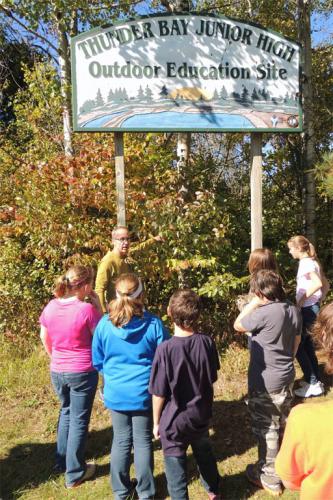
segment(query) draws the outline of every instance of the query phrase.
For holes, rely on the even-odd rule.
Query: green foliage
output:
[[[208,280],[199,290],[199,294],[202,295],[213,298],[219,298],[226,302],[230,301],[230,296],[236,294],[234,292],[245,291],[249,284],[249,277],[243,277],[239,278],[230,273],[225,273],[221,275],[213,275],[209,276]]]
[[[321,161],[316,167],[316,176],[318,180],[319,184],[319,189],[322,195],[328,197],[332,199],[333,197],[333,153],[325,153]]]
[[[30,68],[38,57],[37,52],[30,47],[27,43],[17,41],[14,37],[8,35],[0,22],[0,90],[0,129],[2,120],[4,125],[13,118],[12,101],[17,91],[24,86],[24,71],[21,64],[27,64]]]
[[[23,65],[25,80],[25,88],[16,93],[13,103],[16,120],[10,124],[7,130],[7,136],[15,145],[14,153],[19,147],[19,157],[14,157],[17,163],[25,162],[30,165],[31,169],[41,165],[43,161],[50,159],[53,155],[62,151],[62,130],[61,115],[62,111],[58,77],[55,68],[48,63],[38,62],[31,68]],[[7,153],[11,154],[10,148],[11,144],[9,143],[3,146]]]
[[[6,336],[16,342],[22,342],[37,334],[39,311],[50,296],[54,277],[76,261],[95,266],[109,247],[111,229],[115,222],[115,189],[112,136],[105,134],[94,135],[83,134],[75,137],[76,155],[71,159],[64,158],[55,130],[61,130],[61,103],[59,87],[56,75],[50,66],[40,63],[31,70],[26,68],[26,88],[17,94],[14,105],[17,118],[2,143],[1,155],[2,207],[2,222],[0,236],[4,251],[0,257],[1,309],[1,322]],[[211,182],[207,177],[207,158],[198,145],[197,161],[191,164],[192,177],[185,197],[179,189],[180,178],[172,163],[175,137],[170,141],[162,135],[150,134],[145,135],[129,134],[126,139],[128,223],[141,242],[159,233],[165,241],[146,250],[133,253],[137,268],[147,282],[147,299],[152,309],[164,314],[168,298],[176,287],[187,285],[199,290],[213,273],[231,272],[235,261],[229,236],[232,226],[226,200],[217,186],[215,173]],[[215,327],[217,318],[213,313],[209,327]],[[213,301],[209,304],[213,311],[217,304]],[[210,158],[212,169],[216,168]]]

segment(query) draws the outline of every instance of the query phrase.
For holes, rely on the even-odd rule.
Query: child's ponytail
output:
[[[67,272],[56,280],[55,285],[53,292],[57,298],[61,298],[74,292],[84,285],[92,282],[93,276],[93,272],[91,268],[79,265],[70,267]]]
[[[322,282],[322,300],[324,300],[330,288],[330,284],[326,277],[321,264],[319,260],[314,246],[308,239],[301,235],[291,237],[287,244],[296,248],[302,252],[307,253],[309,257],[316,261],[319,267],[320,274],[319,276]]]
[[[116,298],[109,303],[109,318],[116,327],[120,327],[128,323],[135,316],[142,317],[144,308],[142,295],[143,291],[142,283],[136,275],[132,274],[122,274],[117,280],[115,285],[116,293]]]
[[[289,244],[298,249],[299,251],[303,253],[307,253],[309,257],[317,261],[318,261],[317,254],[314,246],[307,238],[302,235],[296,235],[289,239],[288,244]]]
[[[317,254],[314,246],[310,241],[309,243],[309,248],[308,253],[309,257],[310,257],[315,260],[318,261]]]
[[[62,298],[63,297],[67,294],[68,290],[68,282],[65,274],[56,279],[55,286],[53,291],[54,295],[58,298]]]

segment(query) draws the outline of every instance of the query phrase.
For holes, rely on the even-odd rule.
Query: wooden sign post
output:
[[[117,226],[126,226],[125,196],[125,178],[124,157],[124,153],[123,132],[115,132],[114,136],[115,140],[115,163],[116,185],[117,214]]]
[[[251,251],[257,248],[262,248],[263,244],[262,231],[262,133],[251,133],[251,172],[250,176],[251,196]]]

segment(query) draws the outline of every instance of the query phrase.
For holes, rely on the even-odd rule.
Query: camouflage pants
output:
[[[290,409],[293,397],[292,384],[275,393],[250,391],[249,396],[249,409],[251,418],[252,430],[258,442],[258,477],[262,476],[266,483],[274,484],[281,483],[280,479],[275,472],[275,460],[278,453],[286,422]]]

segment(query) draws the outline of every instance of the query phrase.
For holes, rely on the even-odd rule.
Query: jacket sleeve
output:
[[[135,245],[131,246],[131,253],[135,253],[140,252],[155,245],[157,243],[154,237],[149,237],[148,239],[142,242],[134,244]]]
[[[164,325],[162,321],[159,318],[158,322],[158,326],[156,334],[156,339],[157,345],[158,345],[164,341],[169,339],[170,337],[169,331],[167,329]]]
[[[99,297],[103,312],[105,313],[107,310],[107,306],[106,302],[105,293],[107,289],[108,283],[108,275],[107,266],[106,262],[102,261],[99,266],[98,269],[96,278],[95,289],[96,292]]]
[[[101,373],[103,373],[104,357],[104,352],[102,338],[102,328],[100,324],[101,322],[97,325],[97,326],[93,336],[92,347],[92,361],[93,365],[95,368],[97,370]]]

